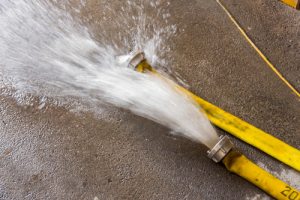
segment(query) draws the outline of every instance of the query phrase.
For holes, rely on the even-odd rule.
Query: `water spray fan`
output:
[[[179,85],[175,85],[175,87],[189,96],[197,102],[201,106],[208,116],[209,120],[214,124],[242,140],[254,146],[275,158],[292,167],[299,171],[300,171],[300,151],[292,147],[272,136],[232,115],[198,97],[189,91]],[[218,141],[207,153],[208,157],[217,163],[221,163],[225,166],[227,170],[240,176],[252,183],[276,199],[291,200],[300,200],[300,192],[296,189],[290,186],[269,173],[251,161],[236,149],[228,136],[220,136]],[[147,61],[143,52],[132,53],[129,63],[129,67],[139,72],[146,73],[151,73],[164,79],[167,79],[159,74]]]

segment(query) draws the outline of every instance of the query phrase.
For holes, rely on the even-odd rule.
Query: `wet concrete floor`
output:
[[[119,109],[111,108],[110,120],[101,120],[90,113],[74,114],[66,108],[51,106],[41,110],[34,106],[20,106],[12,98],[0,96],[0,199],[155,199],[239,199],[263,198],[263,192],[238,176],[229,173],[220,165],[215,164],[206,157],[206,147],[181,138],[174,138],[168,134],[169,130],[155,123]],[[215,1],[200,0],[180,1],[170,1],[169,10],[172,17],[171,22],[177,25],[178,31],[172,42],[171,55],[174,68],[190,85],[192,91],[209,101],[300,149],[300,101],[267,66],[252,48],[248,44]],[[292,9],[275,0],[256,0],[250,1],[224,0],[225,4],[262,50],[296,88],[300,88],[299,24],[300,12]],[[257,150],[233,138],[234,143],[252,160],[262,163],[274,172],[279,172],[284,168],[288,168]],[[219,134],[226,133],[218,129]]]

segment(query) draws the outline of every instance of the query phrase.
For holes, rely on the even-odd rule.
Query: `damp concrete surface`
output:
[[[79,114],[72,112],[66,108],[53,105],[41,106],[37,105],[29,106],[20,105],[12,98],[0,95],[0,199],[84,199],[88,200],[109,199],[227,199],[233,200],[266,198],[262,191],[236,175],[230,173],[222,166],[214,163],[206,157],[206,147],[183,138],[170,136],[169,130],[155,123],[132,114],[126,111],[112,107],[109,116],[105,116],[105,120],[88,112]],[[177,25],[178,31],[175,37],[170,38],[171,50],[169,55],[172,59],[174,70],[180,74],[190,86],[190,90],[212,103],[260,128],[300,150],[300,100],[273,72],[249,45],[217,3],[213,0],[175,0],[170,2],[169,9],[171,16],[171,22]],[[225,4],[252,39],[289,81],[299,90],[300,86],[299,33],[300,12],[293,9],[275,0],[255,0],[251,1],[223,0]],[[278,173],[289,168],[256,149],[229,135],[243,153],[256,162],[262,163],[271,171]],[[87,5],[86,12],[97,8]],[[217,129],[219,134],[226,134],[223,130]]]

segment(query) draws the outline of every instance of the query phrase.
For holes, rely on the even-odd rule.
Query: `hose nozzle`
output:
[[[230,151],[233,147],[233,143],[231,141],[228,136],[221,135],[219,139],[220,139],[213,148],[207,151],[208,157],[213,160],[213,161],[217,163],[221,161]]]

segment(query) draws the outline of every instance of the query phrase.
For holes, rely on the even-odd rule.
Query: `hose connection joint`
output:
[[[228,136],[225,136],[223,135],[219,137],[219,140],[213,148],[207,151],[207,154],[209,158],[213,160],[213,161],[217,163],[221,161],[230,151],[233,147],[233,143],[231,141]]]
[[[144,52],[139,51],[137,52],[132,54],[132,56],[129,62],[128,66],[133,69],[137,69],[136,68],[140,63],[146,59],[145,56]]]

